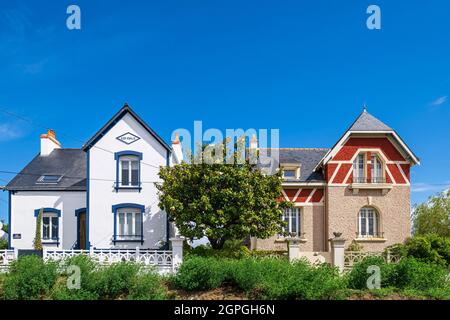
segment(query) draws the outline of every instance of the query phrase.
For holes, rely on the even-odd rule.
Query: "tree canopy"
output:
[[[261,238],[267,238],[280,231],[283,224],[282,216],[284,207],[290,206],[287,202],[279,201],[282,191],[281,184],[282,180],[280,172],[273,175],[267,175],[260,171],[255,164],[251,164],[247,158],[243,161],[229,161],[231,157],[237,158],[239,152],[236,148],[230,155],[226,150],[224,143],[213,151],[204,146],[196,156],[190,156],[190,163],[185,162],[171,167],[161,168],[159,175],[163,182],[157,185],[160,198],[160,207],[167,212],[176,225],[181,235],[191,239],[207,236],[213,249],[220,249],[226,240],[241,239],[250,236]],[[217,158],[218,153],[223,153],[224,158]]]
[[[446,237],[450,237],[450,189],[435,196],[430,197],[428,201],[419,205],[414,208],[413,215],[414,234],[416,235],[437,234]]]

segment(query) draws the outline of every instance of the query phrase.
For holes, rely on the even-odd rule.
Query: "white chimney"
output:
[[[255,134],[253,134],[250,141],[250,149],[258,149],[258,142],[257,138]]]
[[[183,153],[181,143],[179,137],[179,133],[175,133],[175,138],[172,142],[172,148],[173,152],[172,157],[172,163],[175,164],[180,164],[183,160]]]
[[[56,140],[55,134],[54,130],[50,129],[49,129],[47,133],[48,134],[41,134],[40,139],[41,140],[40,147],[40,155],[43,156],[48,156],[54,149],[58,149],[62,147],[61,146],[60,142]]]

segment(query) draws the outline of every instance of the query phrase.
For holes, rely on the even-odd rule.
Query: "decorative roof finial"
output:
[[[363,112],[366,112],[367,111],[367,107],[365,101],[363,107]]]

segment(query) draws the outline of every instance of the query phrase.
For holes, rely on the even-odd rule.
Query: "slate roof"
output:
[[[279,162],[274,161],[272,168],[278,168],[280,164],[300,164],[300,178],[295,180],[291,179],[287,181],[292,182],[321,182],[325,181],[324,177],[321,171],[314,172],[314,169],[321,160],[329,150],[325,148],[278,148],[279,156]],[[272,154],[274,149],[268,149],[268,156],[273,159]],[[260,156],[263,152],[260,148]]]
[[[388,126],[378,119],[370,114],[365,110],[364,110],[351,126],[348,131],[393,131],[393,129]]]
[[[10,181],[6,187],[7,190],[16,191],[59,191],[63,190],[70,191],[85,191],[86,187],[87,161],[85,152],[80,149],[55,149],[47,156],[42,156],[38,155],[18,174]],[[42,184],[36,183],[39,177],[46,174],[57,175],[62,175],[61,180],[56,184]]]

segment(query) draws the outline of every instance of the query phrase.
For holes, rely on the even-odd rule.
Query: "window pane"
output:
[[[290,210],[291,209],[284,209],[283,219],[286,223],[283,227],[283,231],[288,232],[289,232]]]
[[[129,161],[121,161],[121,168],[122,166],[121,175],[121,184],[125,186],[129,185]]]
[[[360,234],[362,235],[366,235],[366,210],[364,209],[362,209],[360,213],[360,229],[361,227]]]
[[[140,236],[141,236],[141,227],[142,223],[141,219],[142,215],[141,213],[135,213],[135,235]]]
[[[127,215],[127,235],[133,235],[133,213],[129,212],[125,215]]]
[[[287,178],[295,178],[296,176],[296,171],[294,170],[284,170],[283,173],[284,177]]]
[[[368,210],[368,235],[374,236],[374,217],[373,210]]]
[[[125,214],[123,212],[119,212],[119,230],[119,236],[121,236],[125,235]]]
[[[43,239],[49,239],[50,237],[50,218],[48,217],[44,217],[42,218],[43,228],[43,236],[42,234]]]
[[[131,185],[136,186],[140,185],[139,184],[139,165],[138,161],[132,161],[131,164]]]
[[[296,233],[298,232],[297,227],[297,209],[293,209],[292,212],[291,228],[291,232],[295,232]]]
[[[51,238],[55,240],[59,239],[58,238],[59,225],[59,221],[58,217],[52,217],[51,220],[52,229],[51,233],[52,237]]]

